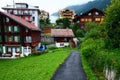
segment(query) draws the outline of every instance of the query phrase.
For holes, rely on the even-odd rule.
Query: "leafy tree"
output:
[[[50,19],[48,17],[46,20],[46,24],[50,24]]]
[[[76,37],[84,37],[84,31],[82,29],[78,29],[76,32]]]
[[[108,47],[109,46],[111,46],[109,44],[111,44],[112,49],[113,48],[120,48],[120,0],[112,0],[112,4],[108,7],[106,11],[106,15],[104,16],[106,16],[105,20],[106,24],[106,28],[108,37],[106,41]]]
[[[63,26],[63,28],[69,28],[70,26],[70,22],[68,18],[60,18],[56,20],[57,25],[58,25],[62,24]]]
[[[63,18],[63,24],[64,28],[70,28],[70,22],[68,18]]]
[[[96,27],[98,27],[98,23],[92,22],[87,22],[89,23],[85,24],[85,32],[88,32],[92,29]]]
[[[76,24],[72,24],[70,27],[72,30],[75,36],[77,36],[76,30],[77,31],[79,28],[80,30],[78,23],[74,23]]]

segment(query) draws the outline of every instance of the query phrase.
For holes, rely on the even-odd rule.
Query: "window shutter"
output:
[[[20,32],[20,26],[18,26],[18,32]]]
[[[4,31],[7,32],[7,26],[4,26]]]
[[[5,40],[7,43],[8,39],[8,38],[9,37],[5,36]]]
[[[0,35],[0,42],[2,42],[1,37]]]
[[[20,42],[20,36],[18,36],[18,42]]]

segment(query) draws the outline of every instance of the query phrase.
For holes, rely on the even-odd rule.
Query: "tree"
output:
[[[70,22],[68,18],[63,18],[63,24],[64,28],[70,28]]]
[[[60,18],[56,20],[57,25],[61,25],[61,23],[63,27],[61,28],[69,28],[70,26],[70,22],[68,18]]]
[[[107,35],[108,37],[106,41],[106,44],[107,42],[109,47],[110,45],[108,44],[111,44],[111,47],[114,48],[120,48],[120,0],[112,0],[112,4],[108,7],[106,11],[106,15],[104,16],[106,16],[105,20],[106,24]]]
[[[76,24],[72,24],[70,27],[72,30],[75,36],[77,36],[76,30],[77,31],[79,28],[80,30],[78,23],[74,23]]]

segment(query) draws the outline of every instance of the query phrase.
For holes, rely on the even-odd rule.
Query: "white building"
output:
[[[8,5],[4,7],[1,8],[5,10],[5,12],[12,14],[13,14],[22,18],[33,24],[34,24],[34,25],[39,27],[39,17],[40,19],[39,15],[40,17],[40,11],[38,6],[33,6],[29,5],[26,3],[16,3],[13,5]]]

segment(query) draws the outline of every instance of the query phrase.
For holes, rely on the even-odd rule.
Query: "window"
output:
[[[12,36],[9,36],[8,39],[8,41],[12,41]]]
[[[14,36],[14,41],[17,42],[18,42],[18,36]]]
[[[86,17],[85,21],[87,22],[88,20]]]
[[[95,18],[95,21],[100,21],[100,18]]]
[[[28,32],[28,29],[26,29],[26,32]]]
[[[102,17],[101,20],[102,21],[105,19]]]
[[[6,22],[9,22],[9,18],[6,18]]]
[[[14,10],[14,14],[17,14],[17,10]]]
[[[32,21],[35,21],[35,17],[32,17]]]
[[[26,42],[32,42],[32,37],[30,36],[26,36]]]
[[[84,18],[81,18],[81,22],[84,22],[85,21]]]
[[[88,21],[91,22],[92,20],[93,19],[89,18]]]
[[[32,11],[33,14],[36,12]]]
[[[28,17],[26,15],[25,20],[29,21],[28,20]]]
[[[17,32],[18,31],[18,27],[16,26],[14,26],[14,31]]]
[[[19,52],[20,52],[20,48],[17,48],[16,51]]]
[[[8,48],[8,52],[12,52],[12,49],[10,48]]]
[[[95,15],[99,15],[99,13],[97,12],[95,12]]]
[[[28,14],[28,11],[26,10],[25,9],[24,14]]]
[[[9,33],[10,32],[12,31],[12,27],[10,25],[8,28]]]
[[[88,13],[88,16],[91,16],[92,14],[93,13]]]

